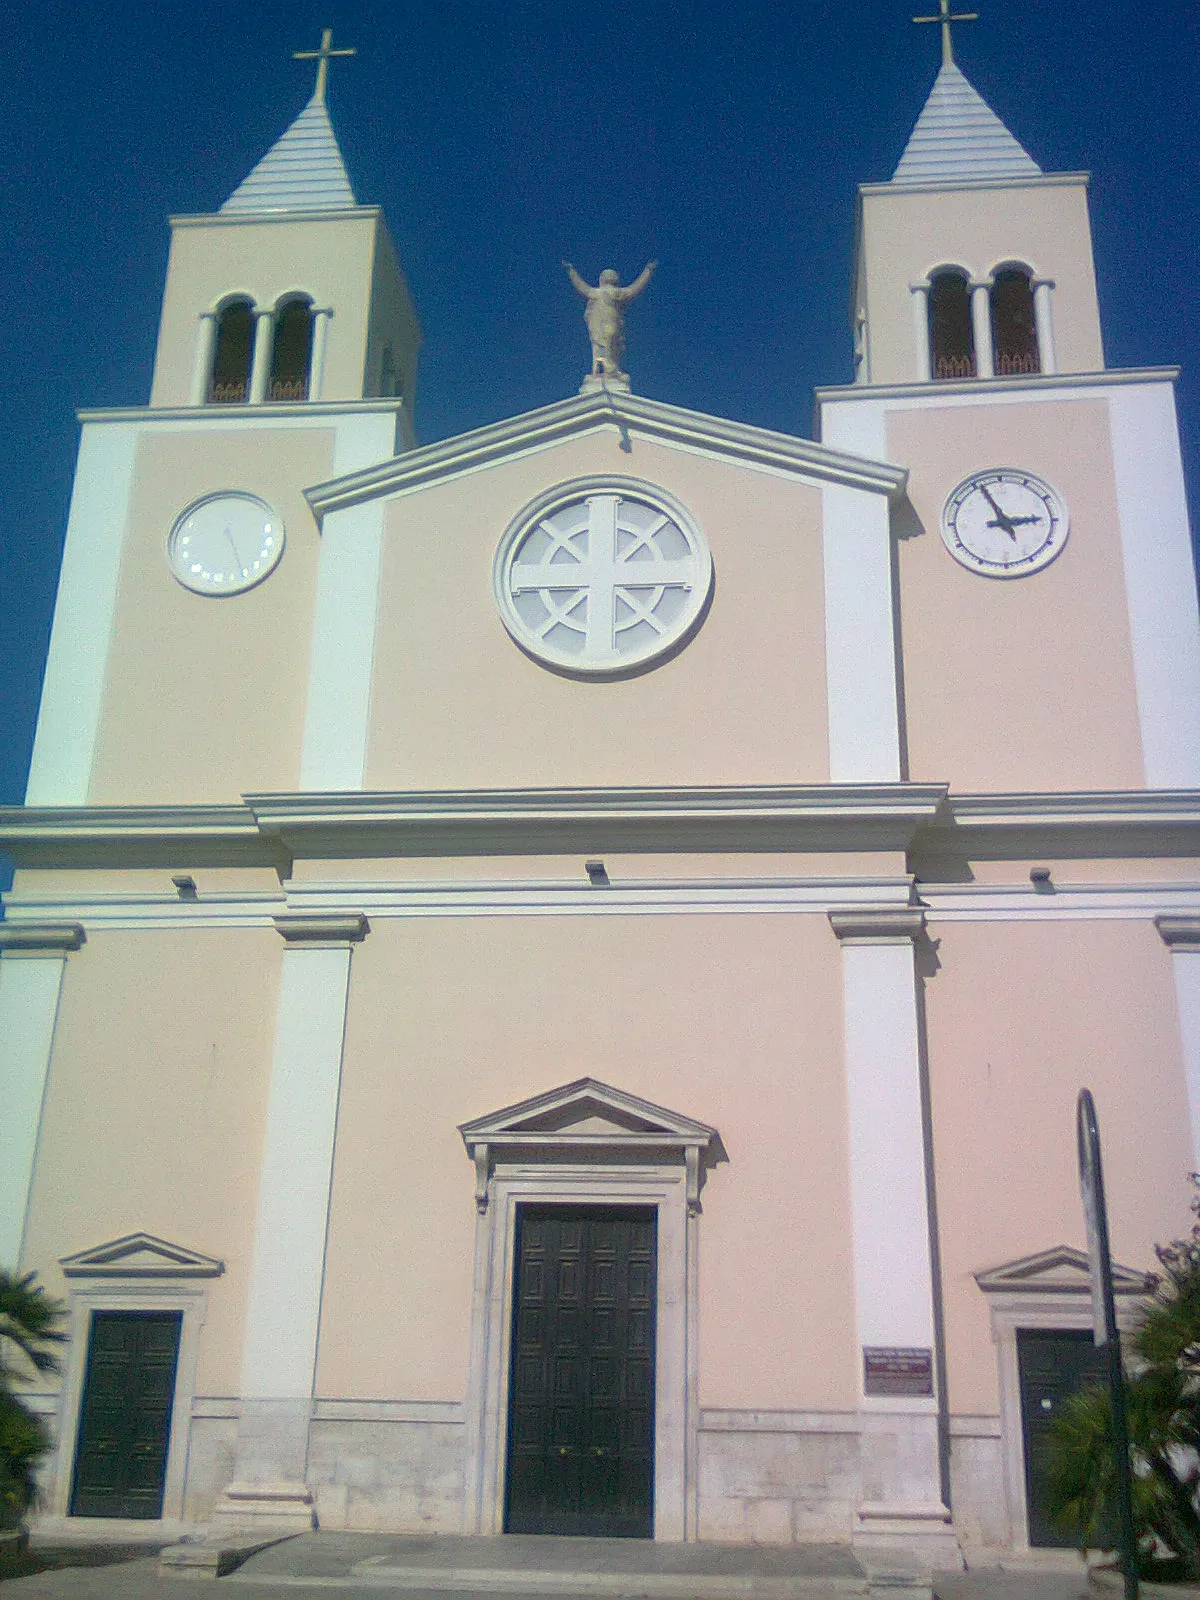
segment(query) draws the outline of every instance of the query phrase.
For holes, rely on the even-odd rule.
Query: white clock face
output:
[[[1005,578],[1020,577],[1042,569],[1060,553],[1068,536],[1068,516],[1065,504],[1056,490],[1035,475],[1017,469],[993,469],[974,473],[957,486],[947,500],[941,518],[941,535],[949,551],[962,565],[987,576]]]
[[[182,585],[198,593],[213,596],[237,594],[256,585],[272,571],[284,551],[284,529],[278,514],[265,502],[250,494],[229,492],[207,496],[188,507],[175,522],[168,537],[167,554],[172,573]]]

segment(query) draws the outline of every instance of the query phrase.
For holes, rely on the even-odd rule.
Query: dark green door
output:
[[[161,1515],[182,1313],[96,1311],[92,1315],[70,1511],[75,1516],[156,1519]]]
[[[1018,1330],[1017,1342],[1020,1383],[1029,1541],[1034,1548],[1073,1547],[1077,1541],[1073,1536],[1058,1529],[1048,1518],[1045,1493],[1049,1428],[1062,1403],[1086,1384],[1106,1381],[1107,1361],[1104,1351],[1095,1349],[1091,1330]]]
[[[655,1210],[530,1205],[518,1207],[506,1487],[506,1530],[510,1532],[651,1538],[653,1527],[656,1217]]]

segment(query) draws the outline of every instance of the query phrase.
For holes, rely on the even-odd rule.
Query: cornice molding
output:
[[[842,945],[890,945],[910,943],[921,935],[925,926],[925,912],[920,908],[900,909],[893,907],[877,907],[832,910],[828,912],[828,919],[833,932]]]
[[[305,494],[317,517],[366,500],[408,492],[444,478],[478,469],[512,455],[538,449],[599,428],[633,431],[645,438],[701,450],[797,476],[813,478],[895,498],[902,494],[907,484],[907,470],[792,436],[723,419],[638,396],[599,394],[572,397],[435,444],[409,451],[405,455],[309,488]]]
[[[231,420],[239,423],[288,421],[368,414],[403,414],[408,409],[404,399],[388,397],[357,400],[268,401],[252,404],[208,404],[196,406],[152,406],[80,409],[76,413],[77,420],[86,424],[122,423],[197,422],[209,423],[216,427],[227,425]]]
[[[0,955],[7,957],[18,956],[63,956],[80,948],[86,940],[84,925],[76,921],[56,923],[16,922],[0,921]]]
[[[1062,793],[958,794],[951,796],[943,813],[923,831],[916,848],[925,856],[967,856],[982,859],[1016,859],[1036,855],[1082,858],[1114,856],[1178,857],[1200,855],[1200,791],[1139,790]]]
[[[345,220],[359,220],[364,221],[383,218],[382,208],[375,206],[354,206],[350,207],[301,209],[282,211],[243,212],[224,212],[200,214],[180,214],[168,216],[170,228],[195,228],[321,222]]]
[[[263,834],[278,841],[278,850],[291,857],[367,857],[414,853],[441,855],[590,853],[628,849],[677,852],[837,849],[903,850],[922,824],[931,820],[946,796],[943,785],[888,784],[808,787],[587,789],[245,796]]]
[[[865,383],[817,388],[814,392],[814,405],[819,416],[822,404],[851,401],[873,401],[914,398],[927,400],[932,404],[950,395],[984,399],[993,394],[1028,391],[1035,395],[1041,391],[1061,389],[1092,389],[1152,383],[1175,383],[1182,370],[1176,366],[1160,367],[1108,370],[1091,373],[1063,373],[1008,376],[989,379],[933,380],[874,385]]]
[[[1090,171],[1061,173],[1032,173],[1007,177],[997,177],[902,181],[892,180],[861,184],[857,187],[859,196],[899,196],[916,194],[970,191],[987,191],[1055,187],[1070,187],[1087,186],[1090,182]]]
[[[314,913],[286,912],[273,917],[274,926],[289,948],[322,948],[337,947],[363,941],[371,928],[367,918],[363,913]]]
[[[1189,915],[1165,914],[1154,917],[1155,925],[1163,941],[1173,953],[1200,953],[1200,914]]]
[[[406,854],[431,856],[544,855],[618,853],[913,851],[917,875],[937,885],[936,863],[947,860],[1123,857],[1200,857],[1200,791],[1129,791],[1063,794],[949,795],[944,784],[843,785],[252,794],[235,806],[0,807],[0,846],[20,868],[189,868],[215,866],[262,866],[288,876],[295,858],[365,859]]]
[[[278,841],[264,837],[250,808],[243,804],[219,806],[0,807],[0,847],[19,867],[187,867],[242,865],[268,866],[286,874],[292,864],[281,852]]]

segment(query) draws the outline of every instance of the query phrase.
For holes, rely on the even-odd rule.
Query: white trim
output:
[[[329,322],[333,315],[333,309],[326,307],[312,309],[312,336],[308,390],[308,401],[313,402],[321,400],[324,381],[329,328]]]
[[[929,382],[932,378],[929,319],[929,296],[931,284],[927,278],[910,286],[915,356],[918,382]]]
[[[265,401],[273,363],[273,348],[275,328],[275,315],[272,309],[257,306],[252,312],[254,320],[254,333],[249,385],[249,403],[255,407]]]
[[[252,1259],[247,1295],[240,1392],[245,1401],[310,1401],[314,1390],[316,1353],[351,955],[349,944],[331,949],[288,945],[283,960]]]
[[[391,497],[547,448],[596,431],[629,430],[656,441],[785,475],[846,484],[887,496],[901,494],[907,481],[906,470],[842,453],[804,439],[722,419],[637,396],[599,393],[565,399],[543,408],[407,453],[404,457],[307,489],[310,504],[318,515],[368,498]]]
[[[1184,1072],[1186,1083],[1192,1144],[1192,1169],[1200,1172],[1200,948],[1187,949],[1176,947],[1172,949],[1172,969],[1177,1002]]]
[[[0,1104],[4,1108],[0,1121],[0,1267],[14,1272],[19,1266],[39,1133],[65,965],[65,950],[0,959]]]
[[[212,372],[217,343],[219,314],[215,309],[199,313],[193,370],[189,396],[189,405],[196,407],[204,405],[207,401],[212,378]]]
[[[846,1078],[850,1139],[850,1177],[858,1347],[934,1347],[932,1276],[920,1075],[920,1049],[912,934],[900,932],[876,940],[842,939]],[[863,1396],[861,1407],[872,1410],[877,1403]],[[857,1381],[862,1385],[861,1357]]]
[[[323,520],[316,598],[312,628],[307,696],[299,784],[300,789],[361,790],[366,758],[384,532],[384,504],[378,501],[327,514]],[[356,472],[395,453],[395,416],[388,414],[352,429],[338,428],[332,466],[338,475]]]
[[[137,442],[137,429],[128,426],[100,431],[85,427],[81,437],[52,630],[26,796],[28,805],[85,805],[102,707],[102,696]]]
[[[1026,374],[982,379],[942,380],[935,386],[907,382],[895,384],[833,386],[818,388],[813,395],[818,420],[825,408],[853,403],[883,406],[886,411],[1016,402],[1031,399],[1054,402],[1080,398],[1081,389],[1106,398],[1131,385],[1173,384],[1181,375],[1178,367],[1103,370],[1095,373]]]
[[[1052,293],[1056,285],[1053,280],[1035,277],[1033,281],[1035,326],[1037,336],[1040,373],[1047,375],[1057,375],[1058,367],[1054,328]]]
[[[484,880],[402,883],[358,879],[290,885],[288,894],[252,893],[203,896],[197,901],[181,902],[176,895],[110,894],[82,898],[10,897],[6,908],[10,935],[51,915],[72,920],[92,931],[274,927],[280,912],[355,912],[374,918],[505,916],[743,914],[825,915],[840,908],[909,905],[913,883],[911,877],[831,878],[752,877],[621,880],[600,891],[588,884],[553,880]],[[1158,917],[1200,915],[1200,877],[1191,882],[1139,883],[1056,883],[1045,892],[1021,884],[1003,885],[918,883],[918,894],[930,921],[998,921],[1152,920]]]
[[[367,750],[384,527],[384,502],[373,502],[329,513],[323,523],[299,782],[301,790],[361,790]]]
[[[167,218],[171,229],[223,228],[242,225],[257,227],[273,223],[290,224],[352,219],[359,220],[383,219],[382,207],[369,205],[356,205],[346,207],[298,208],[284,211],[228,212],[171,215]]]
[[[892,180],[858,185],[859,196],[925,193],[987,191],[1047,187],[1070,187],[1087,186],[1090,180],[1090,172],[1052,173],[1031,172],[1025,175],[1016,175],[974,178]]]
[[[659,1542],[697,1539],[698,1453],[697,1348],[698,1326],[697,1217],[688,1213],[684,1166],[614,1166],[594,1158],[566,1164],[497,1164],[489,1180],[487,1208],[477,1217],[465,1482],[464,1531],[488,1535],[502,1532],[516,1209],[519,1204],[552,1202],[654,1206],[658,1212],[657,1268],[654,1538]]]
[[[80,1280],[69,1280],[70,1325],[67,1364],[59,1400],[53,1485],[49,1497],[48,1516],[71,1530],[95,1526],[95,1519],[70,1517],[69,1505],[89,1346],[91,1314],[94,1310],[182,1312],[161,1520],[136,1523],[138,1530],[148,1532],[181,1521],[185,1493],[190,1427],[201,1333],[207,1314],[208,1290],[204,1283],[108,1279],[91,1286]]]
[[[970,281],[970,308],[977,379],[987,381],[995,377],[991,306],[992,280],[988,279]]]
[[[1195,573],[1173,392],[1169,388],[1145,386],[1111,395],[1109,401],[1122,552],[1146,781],[1150,788],[1200,787],[1200,634]]]
[[[826,667],[830,781],[834,783],[875,783],[899,781],[901,774],[891,535],[888,502],[844,485],[827,485],[822,489]]]
[[[239,432],[247,422],[262,428],[326,427],[330,418],[369,416],[387,417],[394,426],[404,414],[403,398],[378,397],[360,400],[272,402],[269,408],[242,404],[101,408],[84,408],[76,412],[77,421],[88,426],[118,426],[132,423],[152,426],[166,432],[191,431],[198,425],[214,429],[226,429],[231,421],[239,423]]]

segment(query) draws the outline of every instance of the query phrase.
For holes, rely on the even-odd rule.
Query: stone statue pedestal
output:
[[[606,391],[626,394],[630,393],[630,382],[628,374],[620,371],[609,371],[602,375],[590,374],[584,379],[579,391],[580,395],[589,395]]]

